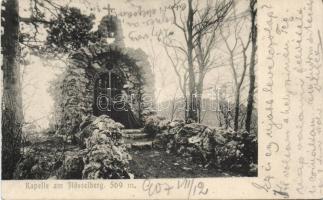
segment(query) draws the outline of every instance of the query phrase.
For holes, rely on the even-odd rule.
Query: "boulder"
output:
[[[100,130],[110,130],[112,132],[121,132],[119,131],[125,127],[120,123],[116,122],[108,116],[106,115],[102,115],[98,117],[91,123],[97,128]]]
[[[105,137],[102,135],[106,135],[105,136],[110,138],[113,142],[118,143],[120,139],[121,141],[122,135],[121,131],[124,127],[123,125],[117,122],[116,122],[108,116],[106,115],[102,115],[98,117],[88,117],[82,122],[80,128],[82,129],[77,133],[75,135],[75,139],[77,143],[78,144],[83,148],[87,147],[86,146],[87,139],[93,135],[94,134],[96,134],[96,138],[97,136],[103,134],[99,137]]]
[[[190,124],[186,124],[182,129],[180,133],[182,135],[184,135],[188,137],[196,135],[203,132],[207,127],[207,126],[197,123],[192,123]]]
[[[129,162],[131,158],[122,142],[122,130],[124,127],[121,123],[116,122],[106,115],[100,115],[102,116],[91,118],[87,118],[82,123],[81,130],[76,136],[79,142],[83,148],[82,153],[83,163],[82,170],[77,170],[78,177],[85,179],[97,179],[126,178],[130,178],[131,176],[128,169]]]
[[[160,130],[166,130],[167,129],[170,122],[167,120],[162,120],[160,121],[158,127],[159,125]]]
[[[144,127],[143,131],[148,134],[152,137],[154,137],[161,132],[160,122],[164,119],[156,115],[153,115],[148,117],[145,120]]]
[[[227,141],[225,137],[218,132],[217,131],[213,131],[213,132],[210,136],[213,140],[215,143],[214,145],[224,145]]]
[[[92,162],[88,164],[87,164],[82,172],[82,179],[99,179],[101,176],[100,172],[101,166],[101,164],[97,162]]]
[[[106,179],[117,178],[121,179],[126,178],[130,178],[128,170],[128,165],[131,158],[129,154],[125,151],[126,149],[120,146],[116,146],[112,145],[111,146],[104,144],[99,145],[97,144],[90,150],[88,152],[85,156],[85,161],[86,161],[84,169],[82,173],[83,179],[97,179],[101,178]]]
[[[181,127],[185,125],[185,124],[183,120],[176,120],[172,121],[168,124],[168,128],[171,129],[177,127]]]
[[[254,134],[250,134],[244,131],[240,131],[236,132],[231,129],[227,129],[220,127],[212,128],[202,124],[196,123],[185,124],[176,122],[170,122],[168,125],[168,129],[164,131],[156,137],[157,143],[160,147],[165,148],[166,152],[173,152],[192,159],[194,161],[221,168],[240,170],[249,168],[250,163],[255,163],[257,159],[257,138]]]

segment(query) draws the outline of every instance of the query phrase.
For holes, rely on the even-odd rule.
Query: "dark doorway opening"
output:
[[[123,88],[124,84],[122,77],[118,75],[110,70],[106,73],[102,74],[95,82],[94,90],[94,102],[93,106],[94,106],[93,110],[95,116],[106,115],[110,116],[113,120],[122,124],[127,128],[140,128],[140,123],[131,110],[131,108],[128,102],[128,96],[126,90]]]

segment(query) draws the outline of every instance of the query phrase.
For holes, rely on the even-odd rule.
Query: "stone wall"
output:
[[[122,48],[113,44],[100,43],[91,45],[71,54],[69,59],[69,63],[66,70],[60,79],[59,88],[60,91],[56,100],[56,107],[59,117],[59,132],[63,134],[72,134],[78,131],[80,123],[89,115],[93,115],[94,89],[95,82],[100,75],[108,72],[104,64],[108,62],[113,64],[116,69],[123,77],[128,88],[128,95],[132,95],[131,107],[133,112],[141,122],[144,122],[145,118],[153,113],[154,95],[154,77],[149,63],[147,60],[147,56],[141,49]]]

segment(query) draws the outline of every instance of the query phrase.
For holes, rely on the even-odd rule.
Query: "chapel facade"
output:
[[[122,29],[120,20],[116,16],[108,15],[102,19],[98,29],[98,33],[101,41],[82,48],[77,51],[70,54],[69,63],[61,81],[60,92],[59,96],[60,102],[56,103],[59,110],[59,123],[60,121],[59,130],[64,133],[74,133],[78,131],[81,122],[89,116],[93,116],[108,115],[114,120],[121,123],[127,128],[138,128],[142,126],[146,117],[154,113],[153,110],[155,98],[154,95],[154,78],[151,66],[148,61],[148,57],[144,51],[140,49],[127,48],[124,43]]]

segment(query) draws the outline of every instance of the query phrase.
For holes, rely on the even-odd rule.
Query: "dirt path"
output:
[[[209,169],[203,168],[203,166],[184,159],[178,156],[172,154],[168,154],[165,152],[159,151],[152,149],[145,149],[143,150],[130,150],[130,154],[132,155],[133,159],[130,164],[130,169],[137,179],[144,178],[187,178],[210,177],[228,177],[235,175],[213,169]]]

